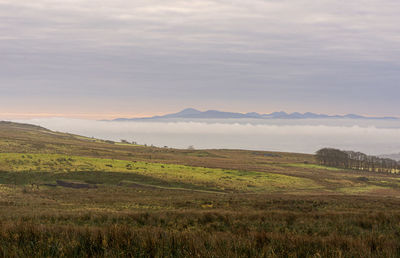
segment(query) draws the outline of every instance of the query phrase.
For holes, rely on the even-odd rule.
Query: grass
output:
[[[3,217],[0,229],[0,251],[7,256],[24,256],[29,253],[36,257],[59,256],[101,256],[112,257],[116,256],[163,257],[167,256],[182,257],[192,256],[207,257],[328,257],[397,257],[400,244],[398,232],[400,223],[399,203],[391,199],[371,198],[341,198],[339,203],[334,197],[298,197],[258,195],[254,196],[222,195],[213,198],[208,194],[193,193],[174,195],[173,209],[155,205],[157,202],[168,203],[168,196],[145,192],[141,197],[153,196],[149,203],[144,202],[126,205],[126,209],[117,211],[102,209],[92,209],[89,205],[79,210],[70,205],[59,211],[50,209],[42,210],[33,216],[21,215],[16,221],[14,217]],[[2,207],[13,207],[13,203],[1,203]],[[202,198],[212,200],[212,205],[201,200]],[[54,196],[58,200],[68,198],[61,195]],[[83,203],[78,203],[76,207],[82,207]],[[102,203],[108,202],[107,197]]]
[[[239,150],[182,150],[113,143],[91,138],[54,132],[34,126],[0,122],[0,206],[0,257],[114,257],[118,256],[155,257],[400,257],[400,177],[395,174],[386,174],[334,169],[317,165],[313,155]],[[74,188],[58,185],[59,179],[65,182],[95,185],[95,188]]]
[[[388,189],[387,187],[372,185],[362,185],[360,186],[356,186],[341,188],[337,190],[339,191],[348,194],[369,193],[372,193],[378,190],[384,190]]]
[[[100,176],[100,172],[104,173],[111,172],[124,174],[123,178],[130,178],[129,174],[148,177],[148,178],[170,182],[175,185],[183,184],[196,186],[204,189],[226,191],[273,191],[311,189],[319,188],[318,185],[309,179],[270,173],[242,171],[199,167],[187,166],[182,165],[141,162],[122,160],[69,156],[58,154],[31,154],[9,153],[0,153],[0,169],[4,171],[10,171],[24,173],[30,172],[39,173],[39,178],[31,173],[26,175],[22,174],[16,176],[20,178],[25,176],[36,180],[40,180],[40,183],[52,183],[46,180],[57,178],[64,178],[66,173],[73,173],[68,178],[74,178],[74,173],[81,172],[99,172],[91,175],[99,183],[109,183],[104,176]],[[58,176],[51,176],[42,173],[56,173]]]
[[[322,166],[323,165],[311,164],[293,163],[291,164],[284,164],[284,166],[293,167],[305,168],[310,169],[318,169],[334,171],[340,171],[344,169],[341,169],[332,167]]]

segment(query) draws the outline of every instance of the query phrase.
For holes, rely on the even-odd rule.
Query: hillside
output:
[[[313,155],[242,150],[183,150],[151,147],[106,141],[69,134],[53,132],[44,128],[30,125],[0,122],[0,253],[9,256],[30,256],[34,253],[37,257],[74,256],[88,256],[185,257],[189,256],[206,257],[253,257],[312,256],[334,257],[341,255],[355,257],[397,256],[399,248],[400,202],[398,198],[400,179],[397,175],[345,170],[317,165]]]
[[[399,177],[392,175],[372,173],[341,170],[317,165],[313,155],[288,153],[280,153],[238,150],[182,150],[116,143],[69,134],[53,132],[44,128],[30,125],[1,122],[0,127],[0,148],[3,155],[0,155],[0,167],[3,171],[40,172],[80,172],[87,171],[115,172],[149,176],[151,178],[161,178],[170,180],[170,184],[185,183],[193,184],[197,187],[204,188],[208,185],[215,190],[240,189],[244,191],[276,190],[283,191],[302,191],[324,193],[328,194],[333,192],[343,194],[347,192],[365,194],[377,192],[390,195],[398,192]],[[179,169],[183,171],[180,176],[176,176],[177,170],[159,169],[178,165],[186,165]],[[71,159],[77,162],[57,162],[58,159]],[[241,187],[236,187],[239,181],[243,182]],[[27,158],[29,154],[34,154],[32,159]],[[199,172],[202,168],[207,168],[203,172]],[[97,163],[104,163],[101,167]],[[104,166],[107,162],[111,166]]]

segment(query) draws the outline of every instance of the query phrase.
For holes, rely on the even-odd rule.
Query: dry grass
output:
[[[283,196],[239,196],[235,195],[214,197],[196,194],[179,197],[171,204],[173,209],[138,211],[127,210],[118,212],[99,210],[64,211],[44,210],[34,212],[20,212],[16,217],[10,214],[1,220],[0,235],[0,253],[5,256],[68,257],[104,256],[165,257],[332,257],[398,257],[400,248],[400,222],[399,201],[394,199],[341,197],[307,197],[303,198]],[[197,203],[207,203],[213,203],[205,208],[195,207]],[[164,197],[154,196],[159,201],[168,199],[164,191]]]
[[[400,218],[399,179],[397,175],[333,169],[316,165],[313,155],[235,150],[185,150],[165,149],[124,144],[112,144],[100,140],[48,131],[42,128],[18,124],[0,123],[0,185],[0,257],[226,257],[400,257]],[[54,185],[57,180],[88,183],[98,188],[76,189]]]

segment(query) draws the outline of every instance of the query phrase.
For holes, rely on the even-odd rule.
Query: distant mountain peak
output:
[[[178,114],[198,114],[202,112],[198,110],[193,108],[187,108],[177,113]]]
[[[319,119],[336,119],[340,118],[345,119],[399,119],[395,117],[366,117],[359,115],[355,114],[339,115],[334,115],[318,114],[309,112],[303,113],[295,112],[291,113],[287,113],[284,111],[275,112],[268,114],[260,114],[256,112],[242,113],[226,112],[215,110],[200,111],[196,109],[192,108],[186,108],[179,112],[160,116],[156,116],[143,118],[119,118],[112,121],[128,121],[145,120],[168,119],[240,119],[244,118],[251,119]]]

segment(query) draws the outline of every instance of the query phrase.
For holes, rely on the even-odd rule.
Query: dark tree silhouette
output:
[[[360,152],[349,151],[345,151],[337,149],[331,148],[324,148],[316,151],[316,158],[318,162],[322,165],[340,168],[358,170],[375,172],[386,173],[398,173],[400,170],[400,162],[391,159],[376,157],[378,156],[370,156]]]

